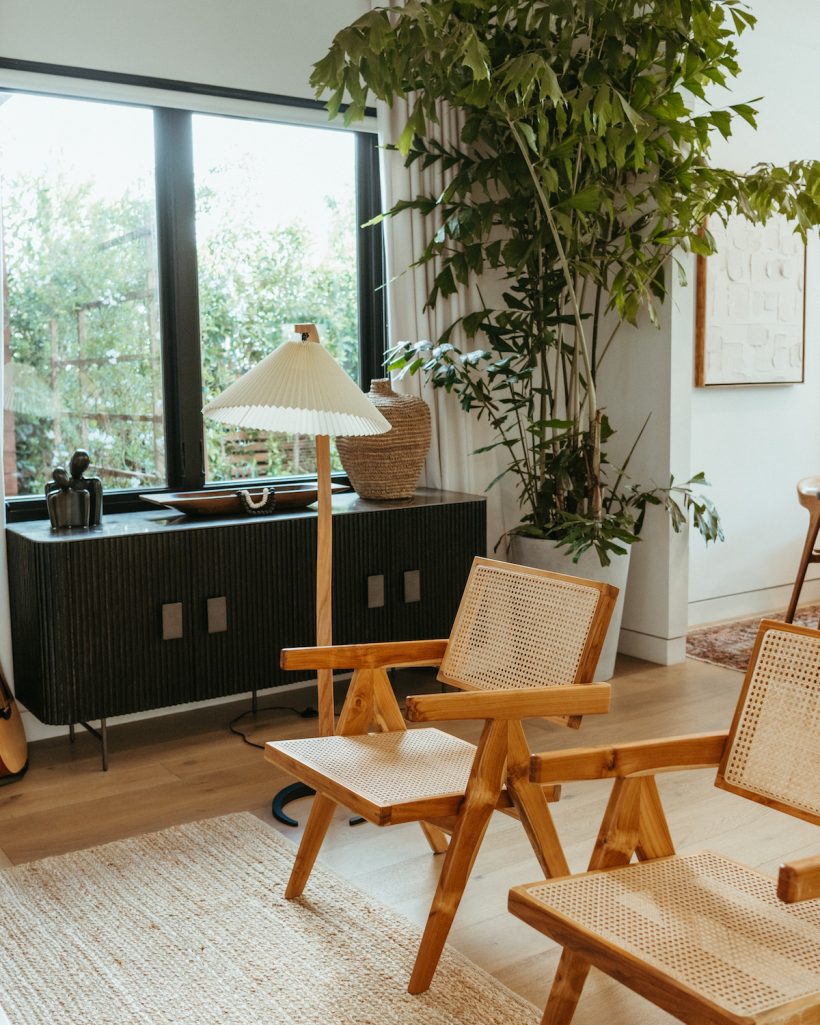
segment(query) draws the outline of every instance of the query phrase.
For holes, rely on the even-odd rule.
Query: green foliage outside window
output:
[[[131,193],[110,201],[96,196],[90,186],[52,177],[18,178],[3,196],[3,225],[11,363],[9,389],[14,417],[18,494],[40,494],[55,462],[67,460],[75,447],[87,447],[107,489],[165,485],[162,387],[153,203]],[[328,198],[331,231],[327,251],[317,265],[308,259],[312,239],[297,220],[272,232],[236,232],[226,227],[210,237],[198,254],[201,321],[203,389],[207,397],[224,388],[278,344],[289,324],[310,320],[324,325],[323,341],[354,379],[358,372],[358,336],[353,204],[339,206]],[[207,430],[208,480],[238,477],[254,469],[228,457],[219,427]],[[269,474],[309,471],[309,456],[293,467],[293,445],[276,436],[267,439]]]

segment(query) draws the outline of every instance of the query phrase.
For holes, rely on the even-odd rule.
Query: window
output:
[[[316,321],[324,344],[354,379],[359,379],[359,345],[356,246],[355,136],[347,132],[197,115],[192,124],[202,379],[205,396],[214,397],[271,350],[273,344],[300,322]],[[210,481],[315,473],[314,439],[227,428],[205,420],[206,479]]]
[[[54,465],[66,462],[76,447],[87,447],[106,490],[106,509],[143,508],[137,496],[145,488],[223,486],[232,480],[310,474],[315,468],[312,440],[229,431],[201,416],[203,396],[212,396],[261,359],[300,321],[317,321],[324,342],[350,374],[363,384],[380,364],[384,345],[383,278],[380,230],[357,227],[378,212],[378,162],[374,135],[148,107],[7,92],[0,94],[0,205],[4,262],[5,478],[11,516],[44,514],[43,487]]]
[[[0,109],[0,198],[2,209],[6,321],[4,325],[5,411],[4,454],[14,470],[5,477],[7,494],[40,495],[55,463],[65,461],[76,447],[88,448],[107,489],[166,484],[157,279],[153,127],[150,110],[35,96],[5,94]]]

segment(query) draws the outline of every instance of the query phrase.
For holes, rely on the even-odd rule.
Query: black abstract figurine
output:
[[[61,465],[53,469],[53,479],[46,484],[45,490],[50,521],[53,528],[95,526],[100,524],[102,516],[102,483],[98,477],[85,477],[84,473],[90,462],[90,457],[85,450],[79,449],[74,452],[69,465],[70,475]]]

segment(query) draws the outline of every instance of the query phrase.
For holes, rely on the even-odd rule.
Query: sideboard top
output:
[[[104,515],[102,523],[99,527],[51,529],[48,519],[26,521],[7,525],[7,532],[34,542],[47,543],[101,539],[165,532],[185,531],[224,526],[259,524],[280,520],[316,517],[315,505],[305,509],[295,510],[263,516],[230,516],[196,517],[181,514],[172,509],[151,508],[145,511]],[[381,512],[453,504],[485,502],[485,497],[430,489],[419,489],[412,499],[379,501],[364,500],[353,492],[332,496],[333,515]]]

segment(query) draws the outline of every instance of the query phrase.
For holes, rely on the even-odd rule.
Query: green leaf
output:
[[[531,150],[537,155],[538,153],[538,148],[535,134],[530,125],[525,122],[521,122],[517,125],[517,129],[524,138]]]
[[[486,46],[479,41],[474,31],[468,34],[466,45],[463,52],[463,64],[469,68],[475,80],[487,80],[490,76],[488,64],[489,58]]]
[[[714,125],[725,139],[729,139],[731,135],[731,116],[727,110],[714,110],[709,113],[709,118]]]
[[[622,107],[624,113],[632,127],[636,129],[646,123],[643,117],[638,114],[629,103],[621,92],[613,90],[618,98]]]
[[[739,103],[741,104],[730,105],[730,109],[736,113],[754,128],[758,128],[756,118],[757,110],[748,103]],[[757,100],[752,102],[758,102]]]

